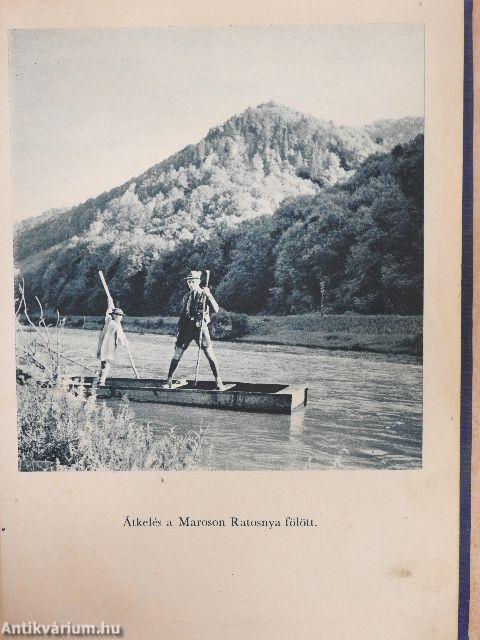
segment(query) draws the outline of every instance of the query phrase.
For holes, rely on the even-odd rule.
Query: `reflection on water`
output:
[[[422,366],[412,358],[324,351],[316,349],[246,344],[216,343],[215,348],[225,379],[252,382],[307,384],[309,388],[307,408],[291,416],[285,416],[139,403],[131,403],[138,419],[150,421],[158,435],[173,427],[179,432],[202,428],[205,432],[202,467],[214,469],[382,468],[399,469],[421,466],[422,435]],[[131,334],[129,338],[133,354],[142,377],[164,377],[172,353],[174,339],[166,336]],[[97,333],[71,330],[64,335],[70,347],[95,352]],[[192,346],[186,353],[176,373],[177,377],[191,377],[195,367],[196,351]],[[112,375],[129,376],[127,355],[123,354]],[[212,377],[204,360],[201,365],[201,378]]]
[[[214,469],[248,469],[303,468],[308,465],[309,454],[302,441],[302,431],[306,411],[300,411],[291,416],[241,412],[189,407],[158,405],[143,403],[131,403],[136,415],[140,419],[150,422],[159,434],[172,427],[180,434],[192,429],[201,429],[205,432],[203,449],[202,466]]]

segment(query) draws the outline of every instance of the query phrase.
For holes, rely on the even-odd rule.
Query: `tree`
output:
[[[345,262],[352,244],[352,233],[350,227],[349,212],[339,206],[327,194],[318,194],[310,200],[302,199],[296,212],[297,219],[281,236],[274,250],[275,264],[274,269],[275,287],[269,300],[269,307],[279,312],[298,313],[320,308],[322,297],[322,283],[332,294],[331,303],[337,303],[337,290],[344,277]],[[289,209],[295,204],[289,202]]]
[[[262,217],[243,224],[238,229],[237,240],[230,254],[230,265],[218,288],[218,297],[224,307],[230,310],[248,313],[256,313],[265,308],[267,302],[269,290],[273,283],[273,259],[272,254],[273,242],[271,233],[272,229],[271,219]]]

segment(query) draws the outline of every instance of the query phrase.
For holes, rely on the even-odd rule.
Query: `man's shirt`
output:
[[[210,310],[214,313],[219,309],[218,305],[212,295],[208,297],[200,287],[185,294],[182,301],[182,309],[178,325],[180,332],[187,322],[191,322],[200,328],[202,321],[202,313],[205,304],[205,311],[203,317],[204,324],[209,324],[211,320],[210,315]]]

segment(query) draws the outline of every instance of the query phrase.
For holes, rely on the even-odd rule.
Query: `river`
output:
[[[422,365],[412,357],[333,351],[296,347],[216,342],[215,348],[224,380],[307,384],[309,389],[307,409],[291,417],[140,403],[130,403],[139,421],[148,421],[159,435],[174,426],[179,433],[201,429],[205,431],[201,464],[203,468],[229,470],[302,469],[402,469],[420,467],[422,452]],[[174,337],[150,334],[128,334],[131,350],[141,376],[165,378],[173,348]],[[95,354],[98,331],[64,330],[61,341],[70,354]],[[192,345],[185,354],[176,372],[175,377],[193,377],[197,349]],[[129,376],[128,359],[123,350],[112,370],[112,375]],[[212,379],[208,365],[202,353],[200,379]]]

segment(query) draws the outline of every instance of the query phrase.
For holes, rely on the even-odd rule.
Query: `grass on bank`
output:
[[[178,470],[198,467],[203,435],[195,431],[181,436],[171,430],[159,438],[154,435],[148,423],[136,422],[127,400],[123,401],[115,412],[103,402],[97,402],[93,397],[87,398],[83,392],[73,393],[63,385],[43,386],[33,379],[17,385],[17,413],[19,469],[23,471],[78,470],[92,471],[101,470],[118,471],[155,469],[160,470]]]
[[[314,313],[297,316],[267,316],[250,318],[249,334],[239,339],[243,341],[271,344],[280,344],[357,351],[367,351],[380,353],[403,354],[421,356],[423,347],[423,318],[419,316],[399,316],[395,315],[383,316],[369,316],[353,314],[333,315],[323,315]]]
[[[422,356],[423,316],[375,315],[346,314],[338,315],[322,315],[318,313],[284,316],[250,316],[221,310],[213,319],[211,330],[215,340],[237,340],[262,344],[275,344],[345,350]],[[126,316],[124,323],[125,328],[128,332],[176,335],[178,318],[169,316],[133,317]],[[88,329],[99,329],[103,326],[104,318],[100,316],[67,316],[66,326]]]

